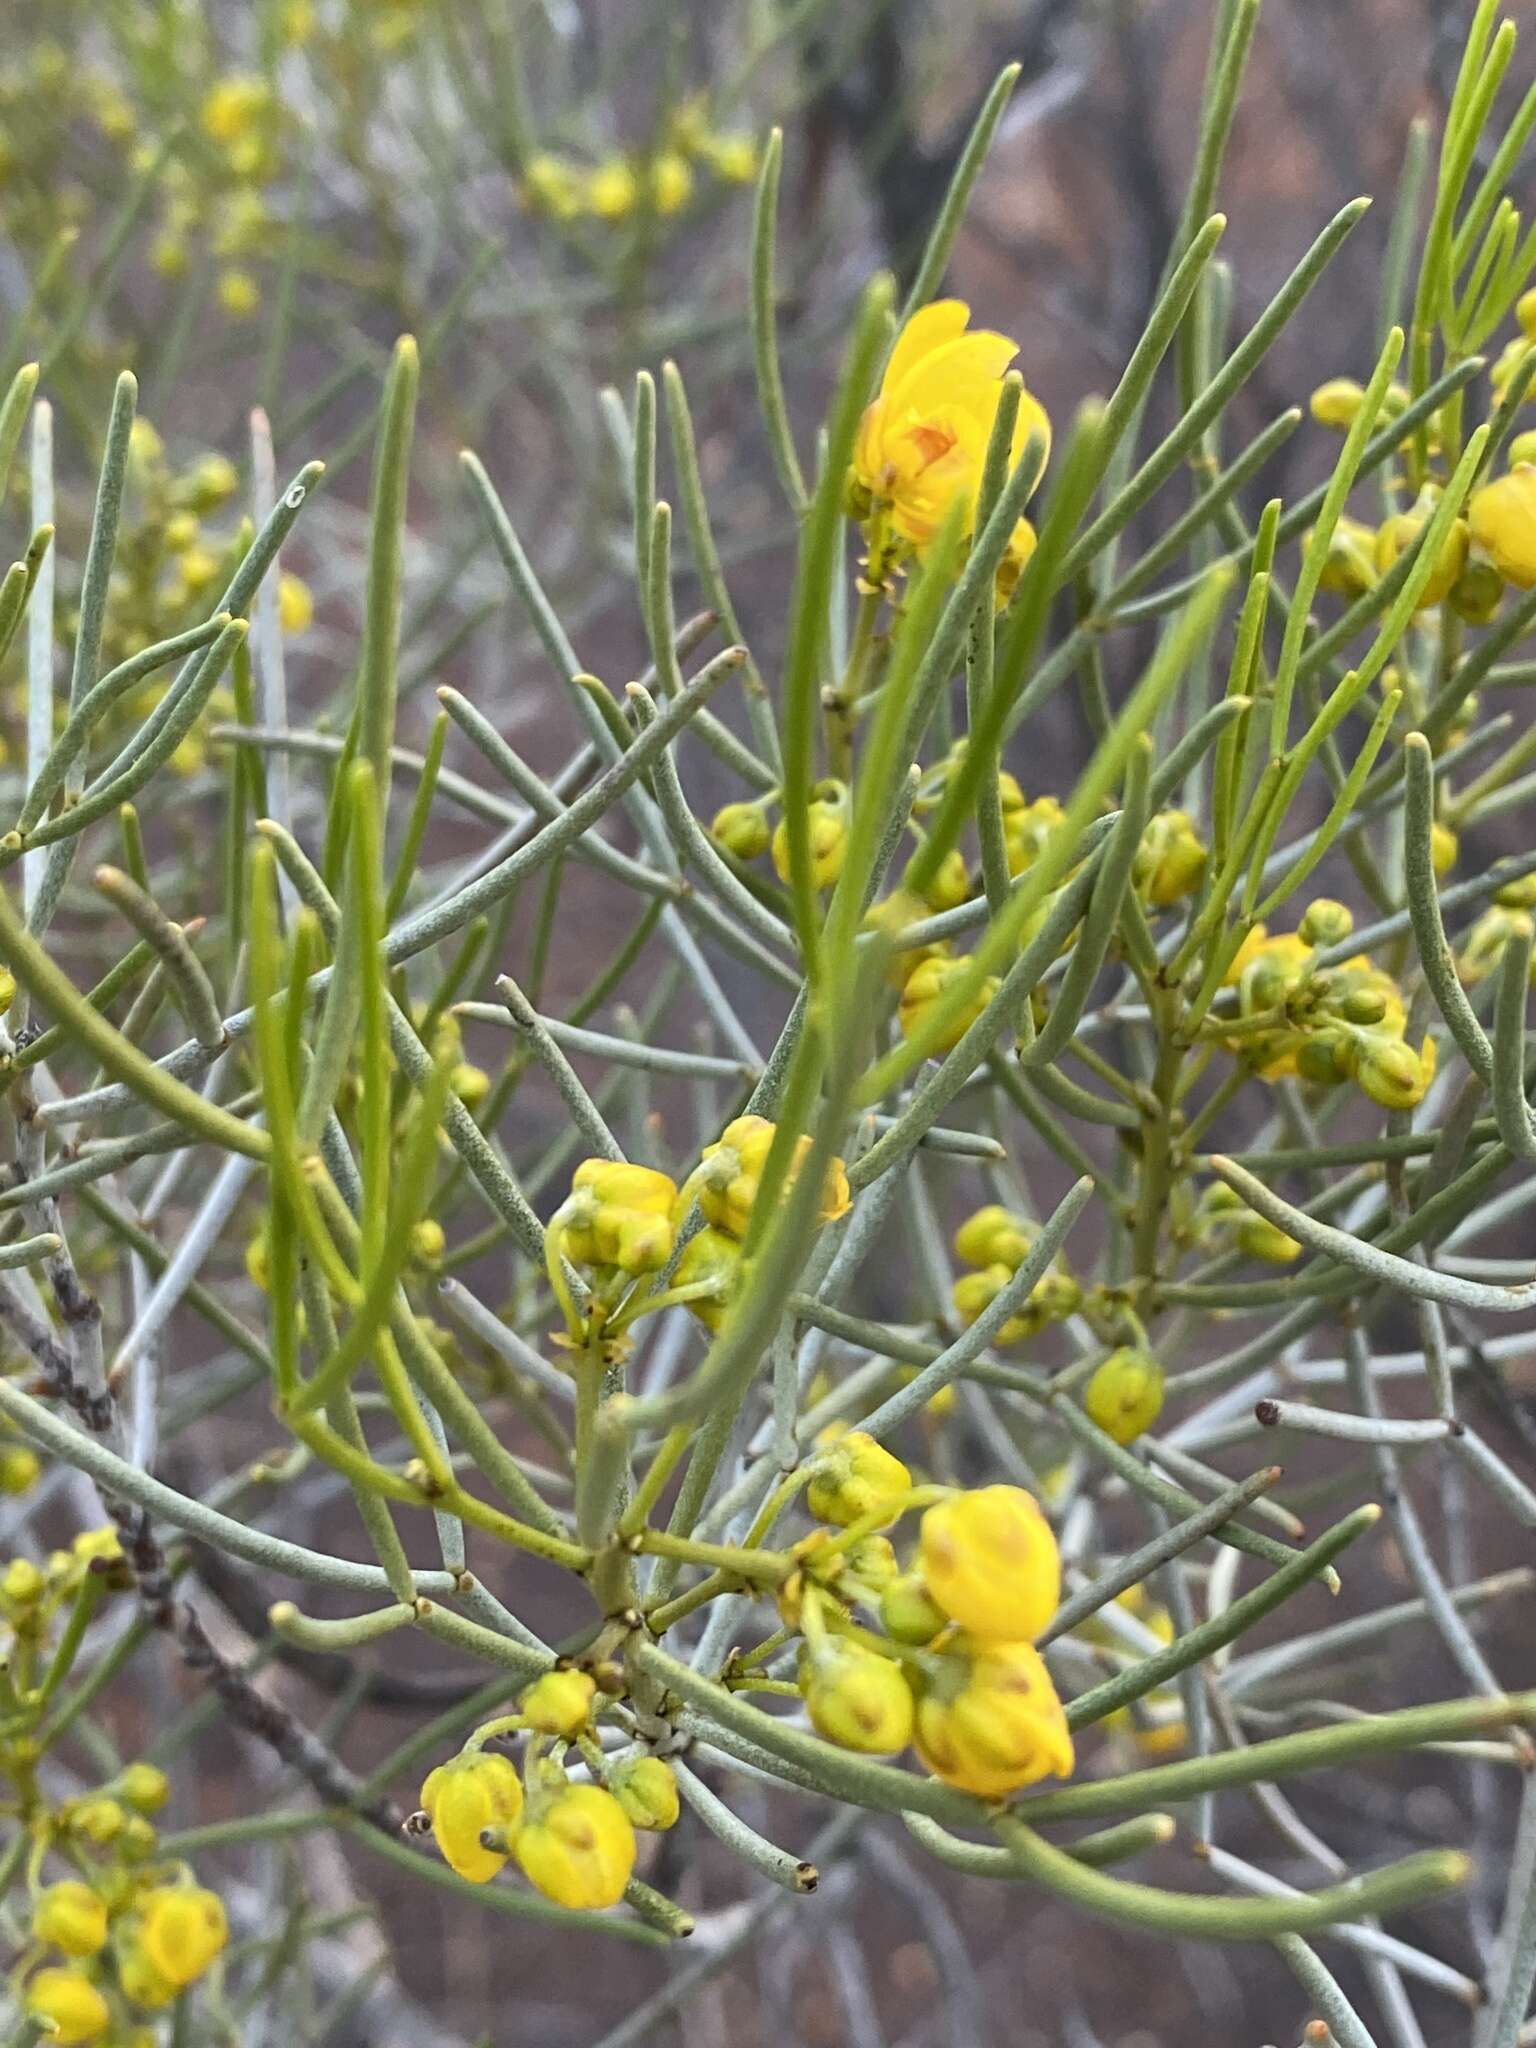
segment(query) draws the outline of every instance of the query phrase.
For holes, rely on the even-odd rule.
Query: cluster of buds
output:
[[[758,149],[751,135],[715,128],[704,100],[693,96],[674,109],[658,144],[648,151],[608,154],[592,165],[552,152],[537,153],[524,167],[520,190],[527,208],[561,222],[589,219],[614,225],[638,218],[673,218],[686,210],[697,196],[700,172],[724,185],[750,184],[757,175]]]
[[[665,1760],[645,1752],[608,1760],[596,1738],[599,1686],[589,1671],[557,1666],[524,1689],[516,1712],[477,1728],[458,1755],[431,1771],[420,1789],[421,1811],[406,1824],[409,1833],[431,1832],[444,1861],[466,1881],[480,1885],[498,1876],[510,1858],[539,1892],[564,1907],[597,1911],[622,1899],[637,1857],[636,1830],[663,1831],[675,1824],[680,1809],[676,1777]],[[508,1755],[486,1745],[525,1737],[521,1771]],[[589,1779],[572,1779],[564,1761],[574,1746],[585,1763]]]
[[[1226,1033],[1228,1049],[1267,1080],[1293,1075],[1325,1087],[1352,1080],[1374,1102],[1388,1109],[1410,1109],[1424,1097],[1435,1072],[1435,1046],[1428,1036],[1418,1051],[1406,1042],[1407,1008],[1394,978],[1362,954],[1327,969],[1313,965],[1318,951],[1341,944],[1353,928],[1352,914],[1340,903],[1320,898],[1309,905],[1297,931],[1270,936],[1261,925],[1249,934],[1230,965],[1225,985],[1237,990],[1236,1025]]]
[[[866,1754],[895,1755],[910,1744],[928,1769],[949,1783],[991,1799],[1074,1767],[1071,1737],[1053,1684],[1034,1643],[1059,1603],[1060,1567],[1054,1534],[1031,1494],[1003,1485],[961,1492],[944,1489],[923,1514],[914,1554],[904,1567],[881,1529],[934,1494],[914,1487],[903,1463],[862,1432],[837,1437],[819,1460],[806,1500],[812,1512],[840,1533],[817,1532],[798,1547],[799,1569],[781,1593],[781,1611],[804,1636],[798,1680],[812,1724],[828,1741]]]
[[[1456,959],[1458,975],[1469,986],[1477,984],[1496,971],[1511,940],[1536,933],[1536,875],[1528,875],[1498,888],[1491,904],[1474,922]],[[1536,985],[1536,960],[1531,973]]]
[[[956,1256],[973,1270],[962,1275],[953,1283],[952,1300],[958,1319],[966,1328],[974,1324],[1009,1283],[1034,1247],[1034,1226],[1001,1205],[991,1204],[976,1211],[961,1224],[953,1239]],[[1002,1346],[1023,1342],[1048,1326],[1075,1314],[1082,1302],[1081,1288],[1059,1256],[1033,1286],[1025,1303],[1002,1323],[994,1341]]]
[[[1249,1257],[1268,1264],[1289,1265],[1301,1254],[1302,1244],[1248,1206],[1235,1191],[1222,1182],[1215,1182],[1204,1192],[1195,1216],[1193,1234],[1197,1241],[1211,1248],[1233,1248]]]
[[[30,1835],[28,1938],[11,1977],[18,2001],[40,2036],[64,2043],[109,2041],[138,2048],[153,2041],[144,2019],[167,2007],[209,1970],[225,1945],[228,1927],[222,1902],[181,1862],[162,1859],[153,1820],[170,1794],[165,1773],[147,1762],[131,1762],[88,1793],[50,1801],[41,1775],[36,1730],[48,1708],[57,1659],[83,1637],[85,1621],[104,1593],[132,1583],[115,1529],[85,1531],[41,1563],[13,1557],[0,1574],[0,1613],[5,1627],[5,1667],[14,1709],[0,1753],[0,1773],[10,1781],[6,1804]],[[50,1861],[69,1874],[49,1877]]]
[[[743,1243],[749,1229],[778,1127],[770,1120],[750,1113],[732,1120],[715,1142],[703,1149],[699,1164],[680,1190],[676,1211],[679,1223],[695,1199],[706,1225],[687,1240],[676,1270],[677,1289],[697,1318],[713,1331],[719,1328],[740,1276]],[[852,1204],[844,1160],[834,1157],[828,1164],[817,1215],[822,1223],[840,1220]],[[804,1134],[796,1140],[782,1185],[785,1194],[797,1177],[812,1143]]]
[[[782,882],[790,878],[789,828],[785,817],[772,827],[768,816],[780,799],[776,791],[759,798],[729,803],[717,812],[710,827],[714,841],[739,862],[750,862],[771,850],[773,867]],[[845,856],[849,818],[849,793],[845,783],[829,777],[814,786],[807,809],[807,830],[813,885],[818,889],[831,888],[841,876]]]

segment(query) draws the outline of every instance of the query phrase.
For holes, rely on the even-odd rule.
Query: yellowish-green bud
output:
[[[32,1912],[31,1931],[36,1940],[73,1958],[93,1956],[107,1943],[108,1917],[105,1902],[87,1883],[67,1879],[46,1887],[38,1896]]]
[[[1459,853],[1459,839],[1457,833],[1449,826],[1437,820],[1431,824],[1431,851],[1433,871],[1438,876],[1442,876],[1454,869]]]
[[[812,886],[818,889],[831,887],[841,875],[847,841],[847,813],[846,792],[838,785],[833,785],[841,794],[816,800],[808,807],[808,830]],[[782,881],[790,880],[790,848],[788,821],[782,818],[772,834],[771,847],[774,868]]]
[[[1347,432],[1358,414],[1364,395],[1363,387],[1355,380],[1344,377],[1335,377],[1324,382],[1313,391],[1309,400],[1309,410],[1314,421],[1335,431]]]
[[[1167,907],[1192,891],[1198,883],[1206,863],[1207,851],[1187,813],[1179,810],[1167,810],[1150,819],[1134,860],[1133,879],[1137,891],[1154,907]]]
[[[904,1463],[863,1431],[848,1431],[817,1453],[816,1473],[806,1491],[807,1506],[816,1519],[846,1527],[872,1513],[889,1508],[888,1519],[895,1520],[912,1486],[912,1475]]]
[[[576,1264],[613,1267],[632,1276],[660,1270],[670,1258],[674,1239],[672,1212],[678,1195],[674,1181],[657,1170],[606,1159],[588,1159],[578,1166],[572,1178],[572,1197],[561,1213],[563,1248]]]
[[[535,1730],[571,1739],[587,1724],[596,1690],[595,1682],[589,1673],[574,1669],[560,1669],[543,1673],[522,1695],[518,1710]]]
[[[1236,1242],[1243,1252],[1266,1263],[1284,1265],[1294,1262],[1302,1250],[1301,1244],[1266,1218],[1251,1213],[1238,1227]]]
[[[1452,523],[1418,599],[1417,610],[1426,610],[1442,602],[1460,577],[1466,564],[1469,540],[1466,521],[1458,519]],[[1421,510],[1389,516],[1378,529],[1375,553],[1376,569],[1382,574],[1387,573],[1406,550],[1414,544],[1434,509],[1426,504]]]
[[[609,1789],[634,1827],[651,1832],[665,1832],[675,1825],[680,1813],[678,1782],[672,1767],[659,1756],[641,1756],[616,1765],[609,1776]]]
[[[801,1688],[812,1724],[825,1738],[843,1748],[871,1755],[891,1755],[906,1747],[913,1735],[914,1703],[911,1690],[900,1664],[846,1638],[833,1636],[807,1646],[802,1659]]]
[[[702,1212],[710,1223],[738,1238],[745,1237],[776,1132],[776,1125],[767,1118],[750,1114],[732,1120],[716,1142],[703,1149],[694,1189]],[[823,1223],[838,1220],[852,1204],[843,1160],[835,1157],[828,1165],[818,1214]],[[785,1187],[794,1180],[812,1146],[809,1136],[797,1138]]]
[[[1382,1107],[1395,1110],[1412,1108],[1423,1099],[1433,1075],[1433,1065],[1400,1039],[1384,1038],[1372,1034],[1367,1036],[1358,1058],[1355,1078],[1365,1094]]]
[[[1139,1347],[1125,1346],[1112,1351],[1100,1364],[1088,1382],[1084,1396],[1084,1408],[1089,1417],[1117,1443],[1125,1446],[1136,1439],[1156,1420],[1163,1402],[1164,1376],[1160,1361]]]
[[[1503,595],[1503,582],[1492,562],[1473,552],[1449,595],[1448,601],[1457,615],[1469,624],[1482,625],[1489,623],[1498,611]]]
[[[27,1446],[19,1444],[2,1444],[0,1448],[0,1495],[16,1496],[27,1492],[37,1481],[41,1468],[37,1455]]]
[[[879,1610],[882,1626],[894,1641],[908,1645],[921,1646],[931,1642],[949,1625],[948,1618],[930,1596],[919,1572],[909,1572],[896,1577],[882,1589]]]
[[[976,1211],[961,1224],[954,1237],[954,1251],[964,1263],[978,1268],[1000,1263],[1011,1272],[1016,1270],[1032,1249],[1034,1234],[1028,1223],[1001,1204],[989,1204]]]
[[[712,1291],[689,1301],[687,1305],[693,1315],[711,1331],[719,1331],[740,1275],[742,1247],[738,1240],[711,1226],[698,1231],[686,1244],[675,1272],[674,1285],[680,1288],[709,1284]]]
[[[742,861],[754,860],[767,850],[770,839],[770,827],[762,808],[744,801],[724,805],[715,815],[710,828],[712,837],[728,851]]]
[[[1333,899],[1319,898],[1308,904],[1298,928],[1300,935],[1310,947],[1324,948],[1339,944],[1351,935],[1354,925],[1353,914],[1346,905]]]
[[[931,957],[918,963],[904,983],[898,1006],[898,1021],[903,1034],[910,1038],[935,1010],[951,984],[970,970],[971,962],[968,954],[951,958]],[[985,1010],[1000,986],[997,976],[987,976],[943,1030],[931,1049],[937,1052],[951,1051]]]

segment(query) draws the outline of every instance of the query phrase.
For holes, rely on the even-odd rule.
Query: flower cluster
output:
[[[1395,979],[1362,953],[1330,968],[1315,965],[1319,951],[1342,944],[1352,930],[1353,917],[1343,904],[1320,898],[1309,906],[1296,932],[1272,935],[1259,925],[1248,936],[1231,963],[1224,985],[1237,991],[1236,1018],[1219,1027],[1231,1052],[1267,1080],[1293,1075],[1322,1086],[1352,1080],[1373,1101],[1389,1109],[1409,1109],[1422,1099],[1435,1072],[1435,1046],[1428,1036],[1417,1051],[1406,1042],[1407,1008]]]
[[[1527,875],[1497,889],[1492,903],[1472,925],[1455,963],[1460,979],[1471,987],[1496,971],[1511,940],[1536,932],[1536,875]],[[1536,984],[1536,960],[1531,973]]]
[[[474,1885],[489,1882],[512,1860],[541,1894],[568,1908],[601,1909],[619,1902],[629,1882],[636,1858],[635,1830],[665,1831],[680,1813],[676,1776],[664,1759],[642,1751],[609,1758],[597,1738],[602,1696],[591,1673],[575,1667],[555,1667],[524,1690],[516,1713],[481,1725],[455,1757],[433,1769],[421,1787],[421,1811],[408,1826],[417,1833],[430,1829],[443,1858],[458,1875]],[[525,1737],[521,1772],[508,1755],[487,1745]],[[564,1761],[575,1747],[589,1775],[573,1779]]]
[[[542,150],[523,166],[521,194],[528,209],[562,222],[589,220],[616,225],[645,217],[668,219],[683,213],[698,196],[701,175],[727,186],[751,183],[758,173],[758,148],[750,134],[713,127],[707,104],[695,96],[674,107],[657,144],[648,150],[610,153],[591,165],[571,156]]]
[[[153,1820],[170,1793],[165,1773],[147,1762],[131,1762],[94,1789],[58,1801],[49,1796],[37,1731],[83,1636],[84,1624],[106,1592],[129,1584],[118,1535],[109,1527],[84,1533],[40,1564],[17,1556],[0,1573],[0,1609],[12,1712],[0,1750],[0,1810],[27,1831],[32,1847],[27,1866],[29,1936],[11,1971],[12,1995],[43,2035],[65,2044],[107,2040],[136,2048],[152,2039],[141,2022],[170,2004],[209,1970],[226,1944],[227,1926],[223,1903],[180,1861],[162,1858]]]
[[[965,1327],[972,1326],[1006,1287],[1033,1249],[1035,1233],[1031,1224],[1001,1205],[991,1204],[976,1211],[961,1224],[954,1237],[954,1249],[961,1262],[975,1270],[962,1275],[954,1282],[952,1300],[958,1318]],[[1051,1324],[1077,1312],[1083,1293],[1060,1254],[1032,1287],[1026,1301],[1004,1321],[993,1340],[1003,1346],[1023,1342]]]
[[[817,1532],[796,1548],[800,1567],[781,1592],[781,1610],[804,1637],[798,1681],[812,1723],[826,1739],[852,1751],[891,1756],[911,1745],[936,1777],[986,1798],[1000,1798],[1047,1775],[1070,1775],[1074,1760],[1071,1738],[1055,1687],[1034,1642],[1059,1605],[1060,1567],[1054,1535],[1033,1497],[1015,1486],[992,1486],[970,1491],[914,1488],[904,1464],[867,1435],[854,1431],[835,1439],[819,1461],[806,1497],[811,1511],[839,1533]],[[880,1528],[926,1500],[934,1500],[922,1515],[915,1554],[904,1568]]]

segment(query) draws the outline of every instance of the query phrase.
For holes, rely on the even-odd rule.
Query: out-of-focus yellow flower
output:
[[[1536,587],[1536,465],[1522,464],[1474,493],[1467,512],[1473,542],[1483,551],[1505,582],[1523,590]]]
[[[571,1739],[587,1724],[596,1690],[595,1682],[589,1673],[574,1669],[546,1671],[525,1690],[519,1704],[519,1712],[535,1730]]]
[[[709,140],[705,147],[705,155],[718,176],[727,183],[750,184],[757,176],[759,160],[757,145],[751,136],[739,134],[720,134]]]
[[[994,1799],[1051,1775],[1067,1777],[1074,1767],[1073,1745],[1063,1710],[1043,1660],[1029,1641],[960,1642],[925,1687],[917,1705],[914,1741],[920,1757],[935,1776],[984,1798]]]
[[[663,1758],[646,1754],[617,1764],[610,1773],[608,1787],[634,1827],[651,1832],[667,1831],[676,1824],[680,1811],[677,1774]]]
[[[584,196],[581,177],[576,168],[558,156],[546,153],[533,156],[523,168],[522,195],[528,207],[562,221],[573,219],[580,212]]]
[[[820,1520],[846,1526],[887,1507],[893,1521],[913,1484],[908,1466],[867,1433],[855,1430],[843,1433],[817,1455],[815,1475],[808,1486],[806,1500],[811,1513]]]
[[[1240,1223],[1236,1233],[1237,1246],[1245,1253],[1266,1263],[1281,1265],[1293,1263],[1303,1250],[1300,1242],[1262,1216],[1249,1211]]]
[[[846,789],[839,782],[820,785],[820,791],[807,808],[812,882],[817,889],[833,886],[841,874],[846,851],[848,806]],[[772,834],[771,847],[774,867],[781,880],[789,881],[791,872],[788,820],[782,818]]]
[[[801,1688],[813,1726],[828,1740],[844,1748],[867,1754],[892,1755],[906,1747],[913,1734],[914,1702],[910,1686],[900,1664],[865,1646],[836,1635],[807,1645],[802,1657]]]
[[[1002,379],[1017,352],[1017,344],[989,330],[968,331],[970,308],[959,300],[940,300],[914,314],[897,338],[877,396],[863,415],[853,458],[853,479],[875,506],[885,509],[896,536],[919,549],[931,542],[957,499],[965,506],[964,526],[969,531],[989,437],[1002,392]],[[1016,463],[1032,431],[1049,438],[1049,421],[1040,403],[1026,392],[1021,400],[1010,457]]]
[[[635,1863],[636,1845],[632,1824],[618,1800],[604,1788],[588,1784],[571,1784],[555,1794],[536,1816],[532,1814],[516,1836],[515,1853],[519,1866],[536,1889],[563,1906],[594,1911],[617,1903],[622,1897]]]
[[[21,1444],[0,1444],[0,1496],[15,1497],[25,1493],[36,1483],[41,1471],[40,1461],[33,1451]]]
[[[1004,1265],[1010,1273],[1023,1263],[1033,1246],[1034,1234],[1028,1222],[1000,1204],[989,1204],[976,1211],[961,1224],[953,1239],[956,1255],[968,1265],[983,1267],[996,1263]]]
[[[1517,320],[1522,331],[1527,340],[1536,341],[1536,287],[1523,292],[1517,301],[1515,311]]]
[[[678,1192],[670,1177],[653,1169],[605,1159],[589,1159],[577,1167],[572,1180],[572,1195],[561,1211],[562,1247],[576,1263],[591,1266],[611,1266],[631,1275],[661,1270],[670,1256],[674,1239],[671,1214]]]
[[[706,1221],[738,1238],[745,1238],[777,1127],[766,1118],[750,1114],[732,1120],[716,1142],[703,1149],[699,1167],[686,1186],[697,1198]],[[818,1215],[824,1223],[840,1219],[852,1204],[843,1160],[835,1157],[828,1166]],[[808,1136],[797,1138],[785,1187],[793,1181],[812,1145]]]
[[[1032,1639],[1042,1631],[1060,1603],[1060,1563],[1055,1536],[1032,1494],[1011,1485],[995,1485],[958,1494],[926,1510],[920,1526],[919,1565],[928,1594],[951,1619],[972,1636],[1010,1641]]]
[[[687,159],[676,151],[662,151],[652,159],[649,167],[651,197],[657,213],[665,218],[676,215],[688,205],[694,190],[694,175]]]
[[[1421,1053],[1417,1052],[1400,1038],[1368,1032],[1356,1064],[1355,1077],[1364,1093],[1381,1107],[1398,1111],[1416,1106],[1427,1092],[1436,1068],[1434,1041],[1426,1036]]]
[[[592,169],[586,180],[584,196],[586,210],[597,218],[610,221],[622,220],[634,212],[639,202],[640,186],[632,165],[624,157],[612,157]]]
[[[486,1883],[504,1867],[509,1851],[503,1847],[486,1847],[480,1836],[491,1830],[508,1842],[518,1829],[523,1809],[523,1788],[512,1760],[499,1754],[475,1752],[458,1757],[430,1772],[421,1789],[421,1803],[431,1822],[434,1836],[444,1859],[457,1874],[474,1883]]]
[[[937,1005],[951,983],[970,969],[970,955],[952,957],[932,956],[919,962],[905,981],[898,1006],[898,1021],[903,1034],[910,1038]],[[998,976],[986,976],[971,998],[941,1034],[931,1050],[938,1052],[951,1051],[985,1010],[1000,986]]]
[[[1437,820],[1431,824],[1431,851],[1433,872],[1438,876],[1443,876],[1454,868],[1459,852],[1459,837],[1453,829],[1441,821]]]
[[[1373,588],[1377,578],[1375,559],[1376,532],[1363,522],[1344,515],[1339,518],[1331,535],[1320,578],[1320,587],[1335,594],[1353,598]],[[1312,536],[1310,528],[1304,538],[1304,545],[1310,545]]]
[[[136,1761],[125,1767],[115,1782],[122,1799],[140,1813],[152,1814],[161,1810],[169,1799],[170,1785],[165,1772],[150,1763]]]
[[[1028,803],[1004,807],[1004,835],[1010,876],[1019,876],[1040,857],[1053,834],[1064,822],[1065,813],[1058,799],[1050,794]]]
[[[1195,888],[1204,870],[1208,852],[1187,812],[1169,809],[1154,816],[1147,824],[1133,864],[1133,881],[1139,893],[1154,907],[1168,907]]]
[[[762,808],[749,802],[736,802],[725,805],[715,814],[710,827],[711,836],[738,859],[748,861],[758,858],[769,847],[770,827]]]
[[[1089,1417],[1117,1443],[1124,1445],[1136,1440],[1156,1419],[1163,1402],[1164,1376],[1160,1361],[1139,1347],[1125,1346],[1112,1351],[1097,1368],[1085,1389],[1084,1408]]]
[[[111,2022],[111,2012],[101,1991],[80,1971],[56,1967],[41,1969],[30,1979],[26,1991],[26,2012],[47,2025],[47,2038],[63,2048],[95,2040],[105,2033]]]
[[[881,1589],[879,1607],[881,1623],[888,1635],[896,1642],[917,1646],[929,1644],[950,1625],[948,1618],[929,1593],[919,1572],[912,1571],[898,1575]]]
[[[15,997],[16,985],[14,977],[7,969],[0,967],[0,1013],[8,1010]]]
[[[313,621],[314,611],[313,595],[308,585],[297,576],[284,572],[279,577],[278,596],[280,629],[286,635],[295,636],[306,631]]]
[[[1357,415],[1364,397],[1363,387],[1356,381],[1345,377],[1337,377],[1326,381],[1313,391],[1308,402],[1311,416],[1317,423],[1341,432],[1347,432]]]
[[[215,143],[227,145],[244,138],[267,118],[272,108],[271,92],[264,79],[247,75],[231,75],[215,83],[205,97],[201,111],[201,124],[206,135]]]
[[[46,1887],[38,1896],[32,1911],[31,1929],[34,1939],[73,1958],[95,1955],[107,1942],[108,1920],[106,1904],[92,1887],[78,1880],[64,1880]]]
[[[221,272],[218,279],[217,294],[220,305],[232,318],[249,318],[260,306],[260,290],[255,278],[248,272],[234,267]]]
[[[203,1974],[226,1944],[228,1931],[224,1906],[216,1893],[199,1886],[164,1885],[149,1889],[138,1900],[139,1940],[146,1957],[161,1979],[182,1989]]]
[[[1452,524],[1442,544],[1418,601],[1417,609],[1423,611],[1442,602],[1459,579],[1467,562],[1468,534],[1467,523],[1458,518]],[[1412,512],[1394,515],[1386,519],[1378,530],[1375,548],[1375,563],[1379,572],[1385,574],[1417,539],[1431,515],[1433,505],[1423,504]]]

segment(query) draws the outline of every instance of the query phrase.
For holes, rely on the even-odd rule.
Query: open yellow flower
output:
[[[877,506],[886,508],[893,533],[919,549],[932,540],[957,497],[966,503],[965,526],[969,529],[987,446],[1002,391],[1002,379],[1017,352],[1017,344],[995,331],[967,329],[971,309],[959,300],[939,300],[914,313],[897,338],[877,396],[864,412],[854,452],[853,475]],[[1021,400],[1010,457],[1016,463],[1034,429],[1049,439],[1049,422],[1041,404],[1026,392]]]

